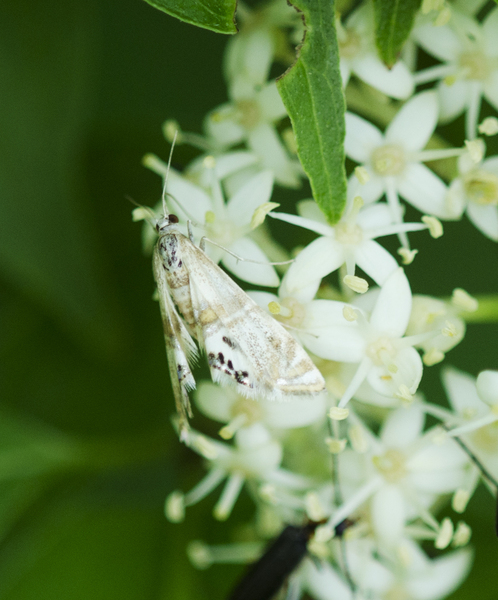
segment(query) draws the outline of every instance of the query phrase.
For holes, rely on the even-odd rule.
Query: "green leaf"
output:
[[[346,199],[346,187],[344,146],[345,127],[344,120],[345,104],[339,67],[339,57],[335,26],[334,0],[293,0],[293,5],[303,13],[305,25],[305,36],[302,44],[298,50],[298,58],[294,65],[277,81],[278,88],[291,120],[296,138],[298,154],[304,169],[310,180],[314,198],[331,224],[337,222],[343,211]]]
[[[145,0],[152,6],[184,22],[213,31],[217,33],[230,34],[238,33],[235,23],[236,0],[183,0],[179,3],[178,0]]]
[[[373,0],[375,18],[376,34],[376,44],[381,58],[388,67],[392,67],[396,62],[404,44],[408,37],[413,26],[414,19],[422,0]]]

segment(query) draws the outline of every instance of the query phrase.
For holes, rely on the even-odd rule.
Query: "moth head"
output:
[[[165,232],[173,225],[178,224],[179,220],[177,216],[173,214],[165,214],[162,218],[158,219],[155,225],[156,230],[159,234]]]

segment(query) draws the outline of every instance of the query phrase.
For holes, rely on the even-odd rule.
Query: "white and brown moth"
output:
[[[299,343],[275,320],[258,306],[249,296],[190,239],[181,233],[176,226],[178,219],[175,215],[165,214],[155,225],[159,237],[154,250],[153,265],[154,275],[157,285],[168,359],[182,439],[186,442],[188,427],[187,416],[191,416],[188,391],[196,387],[190,365],[197,355],[196,339],[201,349],[205,351],[213,380],[223,385],[234,385],[239,393],[248,397],[283,400],[293,395],[317,394],[325,389],[324,378]]]

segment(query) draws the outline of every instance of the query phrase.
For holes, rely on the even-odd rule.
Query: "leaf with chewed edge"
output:
[[[305,171],[309,178],[315,200],[331,224],[336,223],[342,214],[346,200],[346,186],[344,145],[345,127],[344,118],[345,104],[339,67],[339,56],[335,25],[335,4],[333,0],[292,0],[292,5],[304,14],[305,35],[295,63],[276,83],[291,120],[296,138],[298,155]]]
[[[145,0],[152,6],[184,22],[216,32],[216,33],[233,34],[237,32],[237,28],[235,22],[236,0],[182,0],[182,3],[177,0]]]

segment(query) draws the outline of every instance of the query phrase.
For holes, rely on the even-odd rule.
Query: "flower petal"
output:
[[[480,372],[477,378],[476,385],[477,391],[479,396],[482,401],[493,407],[498,406],[498,371],[494,370],[486,370],[481,372]]]
[[[349,177],[348,182],[347,198],[349,203],[355,196],[360,196],[363,200],[365,204],[370,204],[380,199],[385,192],[385,183],[384,178],[378,175],[368,166],[364,165],[367,171],[369,178],[367,182],[362,185],[354,173]]]
[[[322,278],[337,269],[343,264],[344,260],[343,246],[329,237],[320,237],[307,246],[297,257],[294,263],[292,263],[286,275],[286,289],[289,295],[294,295],[294,289],[298,290],[317,280]]]
[[[437,94],[432,91],[426,91],[418,94],[408,101],[395,116],[388,127],[385,133],[385,138],[388,143],[398,145],[408,151],[414,152],[424,148],[431,136],[437,124],[439,108]]]
[[[482,23],[483,43],[483,48],[486,54],[494,57],[498,56],[498,38],[497,34],[498,28],[498,10],[496,7],[490,11]]]
[[[483,83],[483,93],[487,101],[498,111],[498,70],[494,70]]]
[[[467,206],[467,216],[475,226],[478,229],[486,236],[493,241],[498,241],[498,206],[485,206],[470,202]]]
[[[489,413],[489,409],[486,405],[479,397],[476,387],[476,381],[474,377],[464,372],[451,367],[445,367],[442,372],[442,381],[449,402],[454,411],[461,417],[467,419],[481,417]]]
[[[187,217],[199,223],[204,223],[205,217],[207,211],[213,210],[212,200],[203,189],[170,170],[170,174],[168,180],[168,193],[173,197],[176,202],[172,202],[170,198],[167,203],[175,205],[174,211],[181,210],[180,218],[187,214]]]
[[[371,154],[374,149],[384,144],[384,137],[378,128],[366,120],[350,112],[346,112],[345,117],[346,126],[345,147],[345,151],[348,156],[357,162],[361,163],[368,162]]]
[[[252,262],[237,259],[225,252],[221,262],[224,266],[242,280],[259,285],[271,287],[277,287],[279,284],[279,279],[273,266],[267,263],[268,259],[264,253],[254,241],[246,237],[237,240],[230,245],[228,249],[243,258],[259,261],[264,264],[256,264]]]
[[[387,418],[382,427],[380,436],[384,444],[391,448],[405,448],[416,441],[420,436],[423,430],[425,419],[424,414],[419,405],[413,405],[409,407],[402,407],[391,413]]]
[[[408,280],[403,269],[399,267],[386,281],[382,287],[371,315],[370,324],[374,329],[393,338],[402,336],[405,332],[408,324],[411,311],[412,301],[412,296]]]
[[[403,62],[399,61],[389,70],[375,53],[368,53],[359,58],[353,60],[351,64],[351,70],[361,79],[376,89],[395,99],[404,99],[409,97],[413,93],[414,87],[413,77],[406,65]]]
[[[272,81],[263,87],[257,94],[257,100],[261,110],[264,120],[269,121],[277,121],[287,116],[287,112],[285,106],[277,89],[275,81]]]
[[[288,155],[284,146],[274,127],[266,123],[260,123],[259,125],[248,131],[248,145],[257,155],[261,157],[263,166],[274,171],[275,180],[282,185],[289,187],[298,187],[300,183],[298,175],[298,170]]]
[[[440,105],[440,109],[439,116],[440,122],[446,123],[452,120],[462,113],[469,103],[470,87],[469,81],[460,79],[448,86],[443,80],[438,86],[438,90]]]
[[[414,206],[424,213],[445,219],[454,219],[455,217],[446,202],[447,188],[443,181],[428,168],[424,165],[419,163],[409,163],[406,167],[401,175],[396,178],[396,183],[399,194]]]
[[[236,122],[235,117],[236,116],[234,106],[228,103],[216,108],[208,114],[204,122],[204,128],[208,135],[213,138],[220,145],[226,147],[239,143],[244,140],[246,136],[246,132],[243,127]]]
[[[379,285],[383,285],[389,276],[398,268],[398,264],[391,254],[379,244],[373,240],[367,240],[360,244],[357,248],[354,255],[357,265]]]
[[[404,527],[406,519],[406,502],[398,486],[386,484],[372,497],[371,508],[371,516],[373,528],[377,536],[385,543],[390,546],[394,546],[401,537]]]
[[[431,23],[418,26],[414,29],[412,33],[417,42],[425,51],[443,62],[452,61],[456,61],[461,53],[464,49],[463,43],[449,25],[435,26]]]
[[[227,210],[229,218],[233,223],[239,226],[249,225],[255,210],[262,204],[269,202],[273,188],[273,173],[269,170],[265,170],[253,177],[234,194],[227,203]]]

